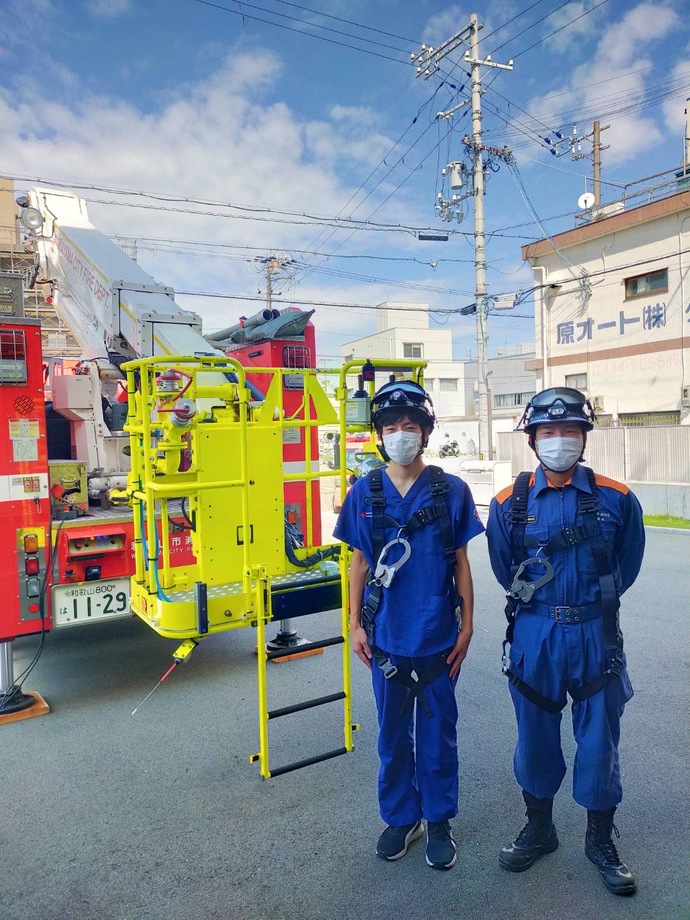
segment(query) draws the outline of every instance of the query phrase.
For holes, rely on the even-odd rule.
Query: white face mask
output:
[[[383,435],[383,445],[386,452],[391,460],[402,465],[408,465],[413,462],[420,452],[422,446],[421,441],[421,436],[414,432],[400,430],[389,434]]]
[[[537,454],[541,462],[548,470],[556,472],[565,472],[572,468],[579,460],[583,450],[583,439],[574,437],[552,437],[536,441]]]

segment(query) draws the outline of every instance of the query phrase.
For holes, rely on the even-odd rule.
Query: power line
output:
[[[235,10],[207,0],[194,0],[194,2],[234,15],[271,25],[292,32],[321,40],[335,45],[364,53],[397,63],[409,66],[409,60],[404,61],[375,51],[333,39],[317,33],[309,32],[251,14],[245,11],[245,7],[256,9],[278,16],[302,23],[304,25],[323,29],[332,32],[354,38],[359,41],[364,41],[386,47],[404,54],[409,55],[409,49],[401,49],[372,40],[342,32],[329,27],[312,24],[305,20],[268,10],[246,2],[242,0],[235,0],[241,9]]]
[[[491,56],[511,42],[518,38],[527,32],[533,30],[540,22],[544,22],[554,14],[571,2],[571,0],[563,0],[565,1],[544,16],[537,20],[515,35],[505,41],[500,45],[494,48],[491,54]],[[489,36],[484,36],[483,41],[485,42]]]
[[[144,245],[140,247],[156,251],[158,244],[169,244],[176,247],[202,247],[212,249],[252,251],[264,253],[285,247],[279,246],[250,246],[242,244],[235,244],[211,242],[200,240],[185,240],[115,234],[109,239],[135,242],[137,245],[146,244],[154,244],[148,247]],[[345,259],[359,259],[396,262],[408,262],[433,267],[442,263],[465,264],[474,264],[472,259],[439,258],[431,260],[418,258],[410,256],[392,256],[350,253],[348,254],[334,254],[328,258]],[[289,252],[304,255],[321,255],[318,251],[298,249],[289,246]],[[15,229],[8,225],[4,226],[0,225],[1,229]],[[168,251],[186,251],[183,249],[174,249]]]
[[[337,21],[380,34],[405,41],[417,45],[417,40],[402,36],[359,23],[352,20],[342,18],[331,14],[305,7],[287,0],[277,0],[275,1],[307,12]],[[542,0],[537,0],[537,2],[542,2]]]
[[[388,224],[373,222],[369,220],[359,221],[351,218],[331,217],[266,207],[249,206],[227,202],[217,202],[185,196],[164,195],[139,191],[53,180],[37,177],[14,176],[5,171],[5,176],[15,182],[41,185],[45,183],[62,188],[103,191],[108,193],[155,200],[159,202],[196,204],[212,207],[244,212],[240,214],[220,214],[214,211],[195,210],[159,205],[148,205],[137,202],[122,202],[83,196],[85,201],[104,205],[139,208],[160,211],[191,214],[192,215],[263,221],[301,225],[318,225],[392,232],[404,232],[414,235],[421,231],[431,229],[400,224]],[[279,220],[270,215],[277,215],[299,218],[299,220]]]
[[[590,14],[608,2],[610,0],[601,0],[596,5],[587,10],[586,10],[554,31],[546,35],[526,48],[513,55],[513,60],[531,50],[538,45],[559,33],[584,17]]]

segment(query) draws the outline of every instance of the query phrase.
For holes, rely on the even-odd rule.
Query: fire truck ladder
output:
[[[283,447],[297,435],[308,445],[319,424],[336,424],[339,418],[312,369],[263,368],[254,372],[268,377],[261,401],[250,399],[244,368],[228,356],[170,356],[127,363],[132,467],[130,492],[134,507],[136,571],[132,583],[132,609],[162,635],[170,638],[199,639],[226,630],[249,626],[257,627],[260,751],[249,759],[258,762],[264,779],[352,751],[351,693],[347,611],[348,568],[342,552],[339,564],[333,560],[335,545],[325,546],[314,540],[312,482],[333,472],[321,471],[319,460],[306,448],[303,469],[286,471]],[[340,636],[299,646],[299,652],[342,645],[342,688],[333,694],[268,711],[266,661],[294,653],[294,649],[266,650],[266,624],[341,607]],[[269,767],[268,721],[332,702],[343,702],[343,747],[275,769]],[[284,483],[306,482],[306,545],[287,548],[284,514]],[[168,503],[172,498],[186,501],[193,561],[180,567],[171,564]],[[303,376],[303,397],[300,407],[287,416],[283,404],[283,376]],[[159,511],[161,520],[160,550],[155,523]]]
[[[257,578],[257,602],[254,608],[263,612],[256,622],[257,631],[259,725],[260,751],[250,757],[250,763],[259,762],[261,775],[265,780],[343,755],[353,750],[353,732],[360,727],[352,721],[350,656],[349,650],[347,604],[342,605],[339,635],[300,645],[299,652],[324,649],[340,645],[342,664],[342,690],[277,708],[268,709],[268,663],[294,654],[294,648],[266,650],[266,627],[272,618],[273,600],[281,596],[270,590],[265,579]],[[271,766],[269,760],[269,721],[340,701],[343,707],[343,746],[276,767]],[[293,584],[291,590],[308,591],[310,583],[309,576],[305,575],[303,582]],[[340,558],[340,579],[347,578],[347,559]]]
[[[337,597],[340,607],[340,631],[338,635],[317,641],[300,644],[298,650],[300,654],[341,645],[342,688],[335,692],[277,708],[268,708],[268,663],[289,657],[295,653],[295,648],[267,649],[266,628],[269,622],[283,619],[283,609],[290,608],[288,616],[305,616],[336,606],[328,602],[329,588],[321,574],[318,583],[308,569],[283,592],[280,577],[270,579],[270,584],[260,576],[256,579],[257,595],[254,607],[259,613],[256,623],[257,635],[259,724],[260,751],[250,757],[250,763],[258,762],[262,778],[268,779],[343,755],[353,750],[353,732],[360,727],[352,722],[351,681],[347,592],[348,588],[349,558],[347,553],[341,551],[339,561],[339,575],[331,577],[330,596]],[[269,721],[337,702],[343,702],[343,746],[277,767],[271,767],[269,760]],[[304,397],[299,410],[283,422],[284,427],[304,429],[305,436],[317,425],[336,420],[332,407],[325,398],[313,369],[296,370],[291,373],[302,373]],[[304,473],[285,474],[285,481],[305,481],[307,485],[307,545],[311,544],[311,483],[322,476],[307,452]],[[299,614],[290,604],[290,596],[294,590],[300,592]],[[275,397],[279,407],[278,414],[282,415],[282,393],[276,390]],[[266,398],[269,406],[273,400]]]

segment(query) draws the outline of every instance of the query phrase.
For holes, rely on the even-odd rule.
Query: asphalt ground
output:
[[[635,695],[624,715],[621,751],[625,799],[617,814],[620,853],[638,875],[638,894],[629,900],[608,894],[583,852],[585,814],[571,799],[569,771],[554,808],[561,847],[522,875],[500,870],[496,854],[524,824],[523,805],[511,771],[515,723],[500,660],[503,620],[501,592],[491,575],[483,536],[469,547],[477,594],[475,636],[459,682],[460,813],[453,823],[459,850],[458,864],[449,872],[436,872],[425,865],[423,839],[414,843],[405,858],[389,864],[373,855],[381,827],[376,801],[376,715],[367,670],[353,661],[354,715],[359,724],[354,753],[264,782],[247,757],[258,749],[255,632],[249,627],[204,641],[185,667],[177,668],[134,717],[130,714],[169,666],[176,643],[161,638],[139,621],[128,620],[52,633],[25,689],[39,691],[51,705],[50,715],[0,726],[0,920],[395,920],[399,919],[586,920],[623,917],[627,920],[689,919],[688,639],[690,534],[650,530],[643,573],[624,599],[622,620]],[[342,745],[342,709],[336,703],[271,723],[272,763],[283,763]],[[282,705],[338,689],[340,648],[315,657],[269,666],[271,705]],[[337,614],[331,612],[295,622],[312,640],[337,633]],[[16,641],[15,673],[32,658],[37,639]],[[568,710],[564,716],[564,747],[570,768],[573,752]]]

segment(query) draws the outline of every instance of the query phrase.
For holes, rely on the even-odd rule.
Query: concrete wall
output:
[[[690,484],[680,484],[629,482],[628,484],[639,500],[646,515],[668,515],[690,520]]]

